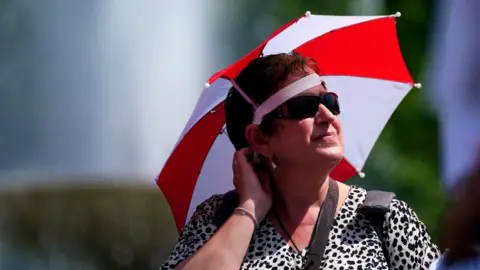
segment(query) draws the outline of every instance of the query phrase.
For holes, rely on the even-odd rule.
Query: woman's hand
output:
[[[265,169],[257,172],[256,172],[253,167],[248,161],[247,156],[254,154],[250,148],[244,148],[234,153],[233,164],[233,173],[234,177],[233,182],[240,199],[239,206],[245,208],[253,213],[260,223],[270,210],[272,202],[271,197],[269,176],[270,176],[273,169],[270,162],[263,162]]]

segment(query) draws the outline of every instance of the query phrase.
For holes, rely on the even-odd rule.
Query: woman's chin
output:
[[[317,154],[323,159],[326,159],[334,161],[340,161],[344,156],[343,150],[342,147],[338,146],[334,146],[336,147],[332,147],[318,148],[316,149]]]

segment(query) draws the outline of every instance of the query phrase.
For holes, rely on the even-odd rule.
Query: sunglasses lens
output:
[[[337,115],[340,113],[340,108],[339,104],[338,97],[335,93],[330,92],[322,94],[319,98],[321,103],[328,109],[329,109],[332,114]]]
[[[308,118],[309,117],[313,117],[318,111],[319,103],[320,101],[318,97],[314,96],[300,96],[292,99],[286,102],[287,110],[288,110],[289,118],[300,119]]]
[[[292,99],[286,102],[286,104],[289,115],[290,118],[299,119],[304,119],[309,117],[313,117],[318,112],[319,104],[323,104],[332,114],[337,115],[340,113],[338,98],[336,94],[331,92],[329,92],[319,95],[321,96],[299,96]]]

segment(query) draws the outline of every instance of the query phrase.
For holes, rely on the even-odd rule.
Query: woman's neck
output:
[[[295,223],[299,223],[306,218],[315,222],[318,212],[327,194],[329,181],[329,170],[319,170],[315,171],[309,170],[290,170],[281,168],[277,168],[274,173],[273,202],[273,210],[284,219]]]

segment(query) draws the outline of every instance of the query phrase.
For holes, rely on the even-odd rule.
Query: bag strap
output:
[[[395,198],[395,194],[391,192],[379,191],[375,190],[367,191],[365,202],[357,208],[357,212],[361,214],[367,218],[371,222],[378,237],[381,242],[382,246],[382,250],[387,262],[389,269],[391,266],[390,255],[388,249],[386,241],[384,238],[383,230],[383,226],[385,221],[385,215],[390,211],[390,207],[391,201]]]
[[[219,207],[216,211],[212,219],[212,224],[216,226],[218,228],[220,228],[233,213],[236,207],[238,206],[239,202],[239,197],[236,191],[237,190],[233,190],[229,191],[223,195],[222,201]]]
[[[328,239],[333,223],[335,217],[339,194],[338,189],[338,183],[330,178],[329,183],[329,188],[324,202],[321,207],[314,230],[314,232],[310,244],[310,248],[306,255],[307,259],[306,265],[305,269],[319,269],[323,258]]]

